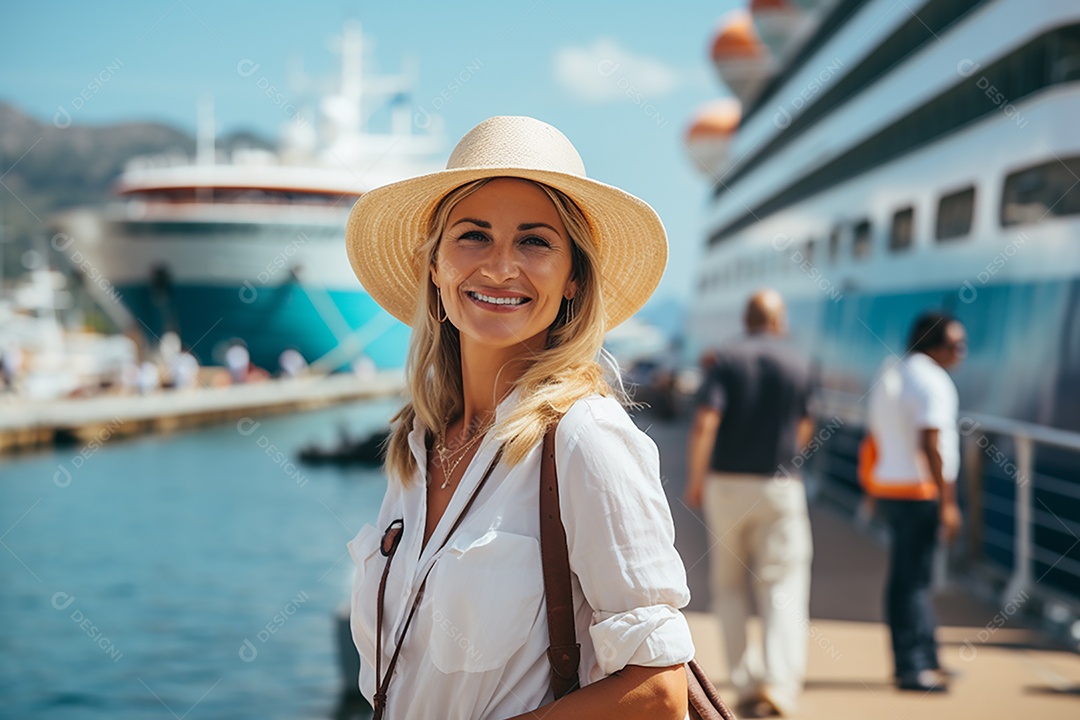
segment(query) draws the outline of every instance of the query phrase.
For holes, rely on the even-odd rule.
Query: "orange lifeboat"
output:
[[[725,168],[729,146],[741,119],[741,104],[735,98],[722,98],[704,103],[695,114],[686,131],[685,143],[695,163],[700,170],[711,175],[720,175]]]
[[[725,85],[744,103],[753,97],[760,89],[771,72],[773,66],[771,55],[756,33],[750,13],[743,10],[734,10],[722,19],[712,43],[711,56]]]

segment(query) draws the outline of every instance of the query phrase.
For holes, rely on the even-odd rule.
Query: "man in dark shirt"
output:
[[[809,365],[785,339],[784,300],[774,290],[762,290],[751,296],[744,318],[747,335],[720,351],[697,397],[695,417],[688,444],[688,480],[685,499],[689,507],[703,507],[714,540],[710,554],[713,605],[721,621],[731,680],[739,696],[740,715],[754,717],[792,714],[801,691],[806,667],[809,589],[812,546],[805,493],[798,470],[814,429],[807,408],[811,385]],[[755,607],[763,625],[763,648],[748,647],[746,625]]]

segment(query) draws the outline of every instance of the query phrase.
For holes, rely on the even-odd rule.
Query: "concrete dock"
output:
[[[220,387],[203,386],[185,391],[163,390],[144,395],[108,395],[34,402],[10,398],[0,399],[0,452],[48,445],[61,439],[81,443],[104,442],[113,437],[150,432],[164,432],[234,420],[256,411],[263,415],[312,409],[346,401],[366,399],[399,393],[405,385],[401,371],[383,371],[364,378],[349,374],[315,375]]]
[[[1024,623],[1023,612],[979,601],[964,588],[963,578],[955,578],[935,599],[939,623],[939,639],[942,665],[959,673],[947,694],[902,693],[893,688],[888,629],[883,621],[882,597],[887,559],[885,547],[870,534],[857,529],[847,514],[822,501],[811,506],[814,552],[809,629],[809,659],[806,689],[797,717],[808,720],[844,718],[881,718],[885,720],[963,720],[969,718],[1015,718],[1063,719],[1080,717],[1080,656]],[[724,541],[708,530],[701,515],[682,503],[688,421],[659,422],[643,413],[636,419],[660,447],[662,472],[674,516],[678,548],[687,567],[692,600],[687,613],[695,639],[698,658],[725,698],[735,702],[722,651],[720,627],[710,610],[707,552]]]

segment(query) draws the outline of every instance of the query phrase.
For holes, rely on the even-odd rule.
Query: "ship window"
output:
[[[889,238],[889,250],[898,251],[912,247],[914,239],[914,210],[910,206],[896,212],[893,216],[891,230]]]
[[[938,241],[960,238],[967,236],[971,231],[975,199],[975,189],[972,185],[964,189],[944,196],[940,199],[938,207],[935,236]]]
[[[1037,223],[1049,215],[1058,216],[1080,214],[1080,155],[1061,160],[1057,159],[1012,173],[1005,180],[1000,219],[1003,226]]]
[[[857,259],[865,259],[869,257],[871,249],[872,226],[869,220],[863,220],[853,225],[852,256]]]
[[[1060,35],[1058,47],[1058,57],[1054,58],[1051,72],[1053,83],[1062,83],[1080,80],[1080,32],[1067,32]]]
[[[828,242],[829,258],[830,262],[834,263],[838,260],[840,255],[841,235],[841,231],[839,225],[831,231]]]

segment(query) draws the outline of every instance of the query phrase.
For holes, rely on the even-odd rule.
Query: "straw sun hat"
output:
[[[406,324],[412,324],[421,284],[428,272],[426,259],[418,256],[417,250],[426,240],[431,216],[440,200],[455,188],[478,179],[505,176],[532,180],[560,190],[575,202],[587,219],[597,251],[600,285],[604,300],[608,329],[620,324],[641,308],[659,283],[667,260],[667,238],[661,220],[647,203],[624,191],[586,177],[583,162],[570,141],[553,126],[526,116],[499,116],[481,122],[464,136],[449,157],[446,170],[400,181],[371,190],[360,197],[350,213],[345,234],[350,263],[365,289],[385,310]]]

